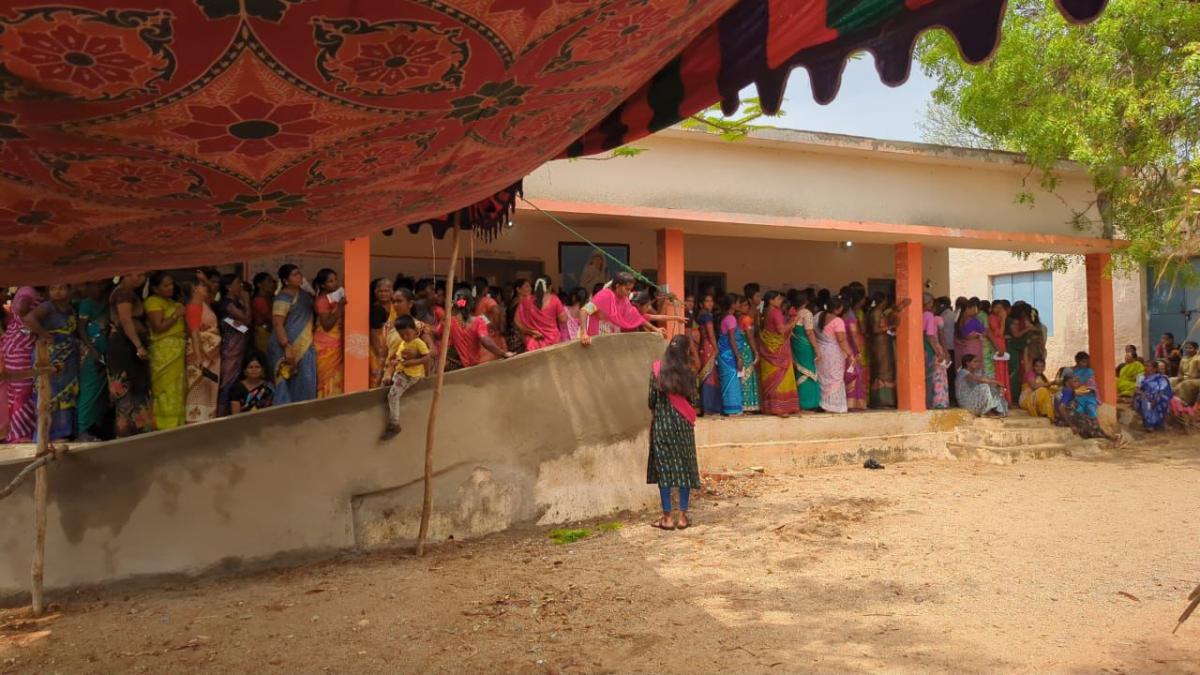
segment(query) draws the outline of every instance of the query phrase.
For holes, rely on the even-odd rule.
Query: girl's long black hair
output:
[[[678,394],[690,398],[695,394],[697,387],[697,380],[689,364],[690,338],[685,335],[678,335],[671,339],[661,360],[658,378],[658,385],[662,391],[668,394]]]

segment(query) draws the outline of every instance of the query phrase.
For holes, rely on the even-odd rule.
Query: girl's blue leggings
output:
[[[662,509],[664,513],[672,511],[671,487],[660,487],[660,493],[662,504]],[[685,486],[677,488],[679,491],[679,503],[680,511],[688,511],[690,487]]]

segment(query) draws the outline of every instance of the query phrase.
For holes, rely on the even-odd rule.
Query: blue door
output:
[[[1200,326],[1196,326],[1200,318],[1200,288],[1173,285],[1168,279],[1156,284],[1157,274],[1155,268],[1148,268],[1147,284],[1150,343],[1146,349],[1151,350],[1164,332],[1171,332],[1175,337],[1178,344],[1192,339],[1200,342]],[[1200,274],[1200,259],[1192,262],[1193,268]]]

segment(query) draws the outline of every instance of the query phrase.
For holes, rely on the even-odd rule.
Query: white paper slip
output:
[[[996,354],[992,357],[996,361],[1000,361],[1005,362],[1009,361],[1011,357],[1007,352],[1004,353]]]
[[[233,328],[241,333],[246,333],[249,327],[237,321],[231,317],[227,317],[222,321],[229,325]]]
[[[327,299],[332,303],[336,303],[340,301],[345,298],[345,292],[344,287],[340,287],[335,291],[327,295]]]

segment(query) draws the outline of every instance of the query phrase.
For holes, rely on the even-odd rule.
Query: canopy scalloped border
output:
[[[769,65],[761,32],[733,28],[766,23],[766,0],[742,0],[708,30],[721,33],[720,54],[712,55],[721,62],[716,97],[679,107],[672,115],[640,127],[629,121],[639,106],[652,106],[649,101],[676,97],[684,104],[687,95],[666,91],[673,88],[704,87],[710,82],[679,82],[663,74],[683,71],[683,61],[704,57],[694,52],[712,48],[711,36],[700,36],[633,96],[566,149],[561,157],[576,157],[609,151],[674,124],[719,101],[726,116],[734,115],[741,105],[740,91],[754,84],[767,115],[779,114],[790,73],[799,66],[809,72],[813,99],[822,105],[831,102],[838,94],[844,69],[853,54],[864,51],[872,54],[882,83],[898,87],[910,77],[916,42],[925,31],[944,29],[952,36],[964,61],[978,65],[991,57],[999,45],[1008,0],[965,0],[941,3],[922,0],[907,3],[918,8],[871,27],[795,53],[778,65]],[[479,203],[429,223],[440,239],[453,221],[465,228],[478,229],[480,236],[489,240],[498,234],[505,219],[496,219],[497,204],[509,200],[505,213],[510,212],[520,191],[509,188]],[[1067,20],[1078,25],[1089,22],[1101,15],[1109,0],[1056,0],[1057,8]],[[747,65],[744,58],[749,54],[760,56]],[[422,223],[408,226],[416,233]]]

